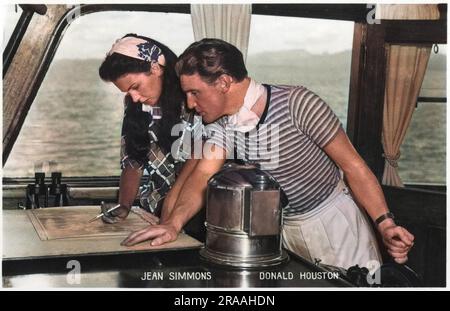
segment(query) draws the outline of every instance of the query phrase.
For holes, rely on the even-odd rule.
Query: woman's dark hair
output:
[[[165,58],[162,92],[158,102],[162,110],[162,118],[155,130],[159,141],[159,146],[166,152],[170,152],[172,142],[177,138],[171,136],[171,130],[174,125],[178,123],[182,105],[184,100],[184,95],[181,89],[178,76],[177,76],[174,68],[178,57],[166,46],[155,40],[133,34],[128,34],[123,37],[133,36],[156,44],[161,50]],[[133,159],[146,164],[150,146],[150,138],[148,132],[148,127],[150,123],[149,113],[142,111],[142,103],[133,103],[131,96],[127,95],[125,99],[126,105],[125,116],[123,122],[122,135],[126,135],[126,153]],[[107,81],[114,81],[124,75],[131,73],[146,73],[150,72],[151,63],[117,53],[113,53],[105,58],[99,69],[99,74],[102,80]]]
[[[212,83],[223,74],[227,74],[235,79],[238,83],[247,77],[247,72],[241,51],[231,44],[223,40],[206,38],[191,44],[180,56],[175,68],[178,75],[179,76],[183,74],[188,75],[198,74],[205,82]]]

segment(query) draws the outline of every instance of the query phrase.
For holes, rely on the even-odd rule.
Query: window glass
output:
[[[10,4],[6,5],[1,5],[0,10],[0,16],[2,16],[3,35],[3,50],[4,50],[9,40],[18,21],[22,13],[22,9],[17,5],[13,5]]]
[[[132,12],[104,12],[89,14],[74,20],[67,30],[61,42],[54,59],[34,101],[4,169],[4,176],[33,176],[36,170],[51,171],[60,170],[64,176],[108,176],[120,174],[119,158],[120,150],[120,136],[123,113],[123,94],[110,83],[105,83],[99,78],[98,69],[107,52],[115,41],[127,33],[136,33],[156,39],[174,50],[176,54],[181,53],[187,45],[194,41],[192,31],[190,15],[185,14]]]
[[[346,128],[352,42],[354,22],[287,17],[254,15],[252,17],[247,62],[249,74],[260,82],[276,84],[303,85],[317,94],[330,105]]]
[[[420,97],[446,97],[446,45],[437,45],[432,48],[439,53],[436,53],[432,50],[423,82],[421,88]]]
[[[400,150],[401,156],[399,163],[399,174],[404,183],[419,184],[445,184],[446,180],[446,103],[438,102],[419,102],[413,114],[412,120]],[[446,98],[446,53],[445,46],[439,46],[439,54],[431,53],[420,96],[427,97],[435,97]]]

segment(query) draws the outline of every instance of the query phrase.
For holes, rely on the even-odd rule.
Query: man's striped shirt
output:
[[[341,126],[340,121],[327,104],[314,93],[302,86],[266,86],[268,90],[268,99],[265,112],[261,118],[257,135],[237,133],[228,128],[226,116],[207,126],[210,137],[206,142],[216,145],[227,150],[227,156],[236,155],[248,163],[254,164],[267,171],[275,177],[286,194],[290,204],[283,211],[285,216],[292,216],[305,213],[314,209],[330,195],[340,179],[340,170],[322,149],[336,136]],[[230,140],[230,136],[233,132],[237,134]]]

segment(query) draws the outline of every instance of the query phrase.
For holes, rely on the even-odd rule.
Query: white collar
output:
[[[263,85],[252,79],[251,80],[244,99],[244,103],[237,113],[232,115],[228,116],[227,126],[231,128],[236,131],[247,132],[255,128],[261,118],[255,113],[251,110],[258,100],[264,93],[265,89]]]
[[[148,112],[152,115],[153,119],[161,119],[162,115],[162,113],[160,107],[156,106],[153,106],[142,104],[142,111],[147,112]]]

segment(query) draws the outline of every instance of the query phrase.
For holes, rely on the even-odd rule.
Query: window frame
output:
[[[47,48],[44,58],[41,63],[34,82],[31,86],[31,92],[22,106],[26,108],[18,114],[18,125],[12,130],[12,134],[6,141],[4,136],[3,161],[3,166],[5,165],[20,130],[24,122],[27,113],[32,104],[53,59],[63,36],[70,23],[71,17],[77,17],[92,13],[110,11],[128,11],[137,12],[141,11],[150,12],[173,13],[181,13],[190,14],[190,4],[83,4],[69,8],[61,18],[59,23],[56,27]],[[269,4],[252,4],[252,14],[303,17],[346,20],[355,21],[363,19],[366,15],[368,10],[365,5],[358,4]],[[5,53],[11,53],[11,49],[5,49]],[[31,9],[22,6],[24,10],[31,11]],[[5,76],[9,66],[6,66],[4,76]],[[16,30],[14,31],[12,36],[17,36]],[[25,30],[29,27],[24,27],[21,31]]]
[[[446,43],[446,16],[447,4],[438,5],[443,19],[436,21],[392,21],[382,20],[382,25],[367,25],[365,19],[371,8],[364,4],[252,4],[252,14],[328,19],[354,21],[355,25],[350,82],[349,100],[347,118],[347,131],[352,142],[379,179],[381,179],[384,164],[381,148],[373,148],[376,144],[367,145],[363,141],[381,141],[381,117],[377,120],[379,124],[366,131],[362,131],[358,128],[362,124],[367,125],[367,118],[381,115],[383,98],[383,92],[376,93],[374,100],[369,100],[369,106],[364,100],[368,94],[363,94],[356,88],[363,82],[367,85],[376,77],[385,74],[385,66],[379,66],[376,72],[368,78],[363,78],[365,62],[370,61],[375,63],[379,61],[380,55],[375,55],[371,58],[367,56],[366,38],[367,32],[376,39],[371,45],[378,45],[382,43],[408,43],[417,42]],[[190,4],[83,4],[67,10],[55,30],[39,69],[37,76],[32,86],[32,92],[26,99],[24,106],[29,107],[20,112],[18,124],[9,140],[4,137],[3,166],[6,162],[28,111],[46,74],[60,42],[68,26],[68,16],[75,16],[77,9],[80,16],[97,12],[114,11],[177,13],[190,14]],[[358,28],[362,28],[362,32],[358,35]],[[384,80],[379,85],[384,87]]]

